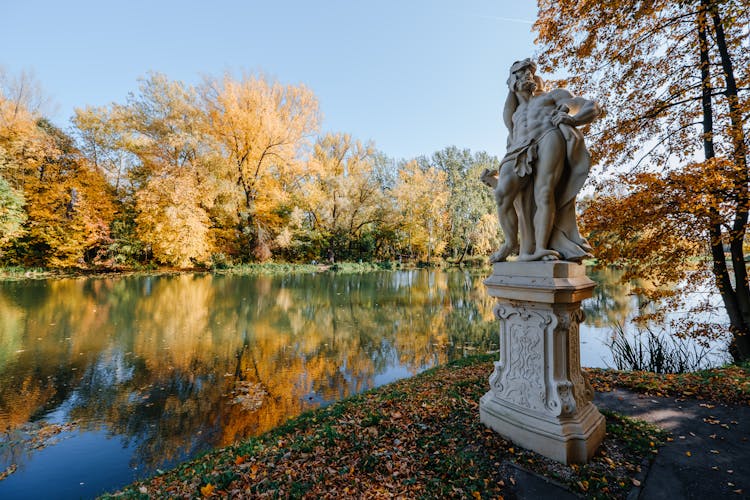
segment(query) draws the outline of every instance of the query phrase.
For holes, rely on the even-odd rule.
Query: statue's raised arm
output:
[[[495,179],[486,171],[481,179],[494,189],[500,223],[505,236],[505,243],[489,258],[493,262],[505,261],[510,255],[517,254],[519,260],[525,261],[562,259],[577,262],[591,256],[591,247],[578,231],[575,210],[575,198],[582,187],[590,168],[590,157],[577,127],[591,122],[600,115],[599,106],[593,101],[575,96],[563,88],[545,91],[542,79],[536,75],[536,64],[528,58],[512,64],[508,81],[509,91],[503,112],[503,118],[509,131],[507,149]]]

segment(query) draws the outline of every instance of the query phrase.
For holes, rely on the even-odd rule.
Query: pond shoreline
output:
[[[26,456],[21,445],[12,444],[0,458],[0,473],[8,469],[10,477],[0,482],[0,498],[39,495],[42,481],[57,498],[91,497],[171,467],[211,449],[268,432],[302,412],[466,356],[497,349],[497,326],[482,281],[484,271],[448,269],[407,269],[363,271],[358,265],[338,272],[289,272],[288,266],[278,264],[278,273],[255,273],[242,271],[146,273],[112,278],[31,279],[0,283],[0,425],[34,433],[23,422],[63,425],[77,422],[76,432],[55,434],[47,444]],[[611,366],[606,325],[613,315],[626,320],[635,303],[627,288],[617,285],[617,274],[591,274],[601,284],[595,300],[585,304],[588,322],[582,325],[581,361],[584,366]],[[66,462],[64,475],[53,465],[73,455],[80,459]],[[44,434],[57,428],[39,425]]]
[[[439,262],[430,264],[414,263],[410,262],[401,264],[391,261],[383,262],[343,262],[331,264],[316,263],[309,264],[274,262],[245,264],[213,268],[202,267],[182,268],[163,267],[151,269],[111,268],[83,268],[61,269],[31,268],[14,267],[0,268],[0,282],[34,280],[76,278],[106,278],[126,276],[156,276],[186,274],[230,274],[269,275],[334,272],[344,274],[399,270],[409,270],[425,268],[434,269],[460,269],[490,270],[489,266],[486,262],[457,264],[448,262]]]
[[[586,466],[566,466],[519,448],[483,427],[478,418],[478,399],[487,389],[486,376],[491,372],[494,355],[480,355],[466,358],[431,369],[414,377],[398,381],[301,415],[261,436],[216,449],[164,473],[128,486],[108,498],[243,496],[364,496],[403,495],[409,497],[455,495],[480,498],[513,494],[515,467],[519,466],[559,483],[571,491],[609,498],[626,498],[644,461],[650,459],[666,435],[655,426],[607,412],[608,436],[597,456]]]
[[[264,433],[304,411],[415,373],[466,354],[496,349],[497,340],[486,299],[482,293],[481,276],[474,272],[422,269],[351,273],[325,272],[266,275],[195,273],[4,282],[0,289],[0,427],[35,432],[23,423],[44,421],[50,425],[79,422],[75,432],[56,435],[65,438],[27,454],[18,437],[0,454],[0,473],[16,463],[17,469],[0,483],[0,497],[21,498],[48,494],[57,498],[91,497],[235,440]],[[52,464],[65,462],[64,475]]]

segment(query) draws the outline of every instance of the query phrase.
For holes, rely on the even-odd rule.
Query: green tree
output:
[[[731,351],[736,360],[750,358],[750,291],[743,253],[750,203],[747,145],[750,77],[750,53],[747,49],[747,26],[750,19],[750,3],[746,0],[719,0],[599,2],[541,0],[537,29],[543,68],[566,68],[573,76],[566,81],[575,92],[595,98],[605,109],[605,117],[591,126],[593,159],[606,167],[627,165],[627,173],[613,176],[608,184],[600,185],[583,216],[601,262],[626,264],[631,276],[637,273],[661,284],[687,279],[688,286],[703,277],[711,279],[722,296],[733,336]],[[695,271],[691,257],[709,251],[711,262]],[[695,333],[708,332],[700,324],[689,322]],[[663,288],[652,288],[654,294],[663,294]]]
[[[474,250],[473,243],[480,240],[480,235],[486,234],[478,231],[480,220],[488,213],[494,213],[494,205],[491,192],[480,180],[481,172],[485,169],[498,169],[497,159],[483,152],[472,155],[468,149],[460,150],[453,145],[435,153],[428,164],[445,173],[448,187],[450,192],[448,204],[449,210],[449,232],[446,252],[460,263],[467,254]],[[486,250],[486,238],[484,238],[482,252]],[[495,234],[499,230],[495,224]],[[488,222],[493,219],[484,219]]]

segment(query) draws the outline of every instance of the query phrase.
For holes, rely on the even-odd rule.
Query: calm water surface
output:
[[[477,273],[415,270],[348,275],[322,274],[271,277],[199,274],[50,280],[0,283],[0,471],[15,471],[0,483],[0,498],[89,498],[165,469],[210,448],[267,431],[299,413],[468,354],[496,350],[498,339],[489,301]],[[639,305],[626,286],[615,285],[615,276],[607,273],[598,275],[597,295],[583,304],[588,318],[581,329],[583,366],[604,366],[612,363],[607,346],[613,321],[625,323]]]

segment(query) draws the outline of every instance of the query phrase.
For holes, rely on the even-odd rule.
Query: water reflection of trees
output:
[[[597,285],[593,292],[593,296],[581,304],[586,316],[586,322],[596,327],[610,327],[614,325],[622,325],[633,311],[634,302],[638,299],[633,295],[629,284],[619,282],[623,271],[611,268],[603,268],[595,271],[589,270],[588,274],[595,281]]]
[[[643,279],[637,279],[623,284],[622,279],[625,271],[614,268],[603,268],[595,270],[588,268],[588,274],[597,285],[593,292],[593,297],[582,302],[582,308],[586,315],[586,323],[595,327],[605,327],[614,329],[618,328],[645,315],[653,314],[658,308],[656,303],[644,300],[639,291],[653,288],[655,284]]]
[[[55,408],[64,408],[67,420],[77,420],[84,429],[103,427],[136,447],[138,464],[153,468],[211,446],[225,444],[242,437],[258,434],[315,405],[338,399],[373,386],[375,376],[398,364],[414,372],[459,354],[467,345],[490,348],[497,343],[495,329],[489,324],[491,305],[486,299],[478,277],[463,273],[409,271],[360,275],[294,275],[282,277],[254,277],[197,275],[52,281],[2,284],[0,297],[0,429],[12,429]],[[235,403],[241,387],[257,387],[258,411]]]

